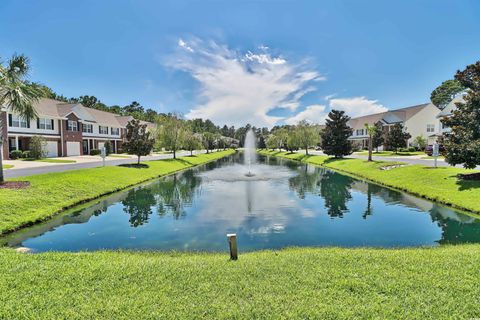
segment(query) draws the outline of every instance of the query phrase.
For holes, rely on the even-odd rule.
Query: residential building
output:
[[[45,138],[47,143],[46,150],[48,157],[54,157],[88,155],[94,149],[101,149],[107,140],[111,142],[113,152],[118,152],[125,137],[126,124],[134,117],[124,117],[111,113],[85,107],[79,103],[66,103],[50,99],[42,98],[34,105],[38,115],[38,119],[28,121],[11,112],[7,109],[2,113],[4,126],[3,131],[4,142],[2,153],[3,159],[8,159],[11,150],[28,150],[30,139],[34,136],[41,136]]]
[[[440,127],[440,122],[437,116],[441,110],[431,103],[424,103],[426,104],[417,105],[399,109],[391,110],[381,113],[354,118],[350,120],[349,124],[353,130],[353,134],[349,139],[362,148],[368,147],[368,134],[365,128],[365,124],[373,125],[380,123],[385,133],[389,132],[392,126],[398,123],[402,124],[406,132],[410,133],[411,137],[407,142],[407,146],[411,146],[414,139],[418,136],[422,136],[426,138],[428,143],[431,144],[436,141]]]
[[[464,93],[463,93],[459,95],[457,95],[437,116],[438,120],[439,119],[440,124],[440,128],[438,134],[439,136],[443,136],[443,134],[450,131],[452,129],[445,125],[440,121],[444,118],[447,118],[453,115],[453,111],[457,109],[457,103],[461,103],[465,101],[463,97]]]

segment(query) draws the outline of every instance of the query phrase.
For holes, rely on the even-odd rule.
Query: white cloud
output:
[[[212,41],[208,42],[196,39],[187,42],[179,38],[178,44],[181,50],[165,61],[170,67],[187,72],[200,84],[199,103],[186,114],[186,118],[208,118],[216,123],[240,126],[249,123],[258,126],[272,126],[284,118],[267,115],[272,110],[278,108],[287,108],[293,111],[297,109],[303,96],[314,89],[310,84],[314,81],[326,79],[316,71],[308,69],[305,63],[294,63],[284,57],[271,55],[266,46],[262,46],[260,53],[249,51],[242,53],[220,45]]]
[[[285,120],[285,124],[286,123],[290,125],[296,125],[299,121],[304,120],[314,124],[320,123],[324,123],[327,115],[326,109],[326,105],[310,105],[305,108],[305,110],[300,112],[294,116],[289,118]]]
[[[347,115],[353,118],[356,117],[372,114],[384,112],[388,110],[387,108],[382,105],[378,103],[378,100],[370,100],[365,97],[361,96],[362,97],[343,98],[329,99],[329,105],[331,109],[341,110],[345,111]]]

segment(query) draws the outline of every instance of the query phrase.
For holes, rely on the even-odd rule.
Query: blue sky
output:
[[[65,96],[95,95],[106,104],[125,105],[134,100],[162,112],[177,111],[188,117],[208,117],[218,123],[241,125],[247,122],[269,126],[279,123],[292,123],[304,119],[320,123],[331,108],[343,109],[353,116],[427,102],[431,91],[441,82],[452,77],[456,70],[480,59],[480,1],[407,0],[399,1],[176,1],[77,1],[1,0],[0,5],[0,57],[4,60],[16,52],[28,55],[32,63],[31,80],[42,82]]]

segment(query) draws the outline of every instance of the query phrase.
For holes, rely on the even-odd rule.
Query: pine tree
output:
[[[332,110],[329,114],[326,122],[326,126],[321,136],[323,152],[328,155],[332,155],[336,158],[340,158],[346,155],[350,155],[352,152],[352,143],[348,139],[352,134],[352,129],[348,126],[348,122],[351,118],[344,114],[346,113],[344,111]]]
[[[407,140],[411,138],[411,136],[409,133],[404,131],[404,127],[401,123],[397,123],[391,127],[389,132],[386,135],[386,144],[397,153],[399,148],[401,148],[406,147],[407,143]]]
[[[450,133],[445,134],[446,161],[451,165],[462,164],[465,168],[472,169],[480,164],[480,131],[479,127],[480,121],[480,61],[475,62],[477,63],[468,66],[462,71],[458,71],[455,77],[463,86],[467,88],[467,95],[464,97],[465,103],[457,103],[457,109],[453,111],[453,116],[442,120],[443,123],[452,129]]]

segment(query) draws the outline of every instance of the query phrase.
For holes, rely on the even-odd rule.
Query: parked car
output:
[[[427,145],[425,149],[425,153],[429,156],[432,156],[433,154],[433,145]],[[439,153],[442,155],[444,155],[446,150],[445,151],[445,147],[441,144],[439,146]]]

